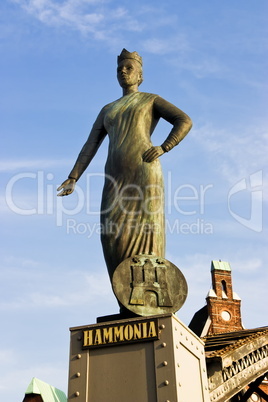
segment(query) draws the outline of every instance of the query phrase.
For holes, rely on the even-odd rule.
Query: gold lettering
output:
[[[140,339],[142,338],[141,323],[137,324],[134,324],[134,339]]]
[[[95,328],[91,330],[87,330],[83,331],[83,347],[88,348],[86,347],[102,346],[100,345],[111,344],[121,342],[130,342],[132,341],[153,338],[157,338],[157,326],[156,321],[152,320],[153,321],[149,321],[134,323],[136,322],[114,326],[110,326]]]
[[[157,335],[155,326],[155,322],[153,321],[152,320],[149,324],[148,337],[156,337]]]
[[[133,329],[131,325],[126,325],[124,332],[125,339],[129,341],[130,340],[133,338]]]
[[[118,326],[120,327],[114,327],[114,342],[117,342],[119,340],[119,341],[123,341],[124,339],[123,328],[125,327],[121,326]],[[118,338],[119,336],[119,339]]]
[[[113,342],[113,328],[111,327],[107,328],[104,328],[103,331],[103,341],[105,344],[107,340],[109,344]]]
[[[101,331],[100,329],[96,329],[96,331],[94,341],[94,345],[99,345],[103,343],[102,340]]]
[[[143,338],[147,338],[147,322],[143,322],[145,323],[142,323],[143,331]]]
[[[93,343],[92,332],[94,331],[90,330],[86,330],[88,331],[84,331],[84,341],[83,346],[91,346]]]

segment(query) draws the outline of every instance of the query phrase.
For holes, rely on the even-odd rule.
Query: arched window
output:
[[[223,293],[224,291],[223,296],[225,294],[227,297],[227,287],[226,282],[227,281],[223,280],[221,281],[222,291]]]

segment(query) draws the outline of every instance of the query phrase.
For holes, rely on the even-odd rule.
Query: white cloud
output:
[[[96,28],[105,18],[104,14],[95,10],[96,6],[96,1],[74,0],[68,0],[61,2],[50,0],[13,0],[17,3],[28,13],[43,23],[52,26],[66,26],[78,30],[83,33],[88,32],[95,32]],[[99,6],[104,2],[100,1],[97,3]]]
[[[234,266],[236,270],[236,271],[246,273],[255,273],[260,270],[263,267],[264,263],[261,258],[260,258],[254,257],[256,258],[247,259],[243,259],[235,260],[232,262],[232,266]]]
[[[1,283],[12,283],[12,277],[17,279],[10,288],[8,294],[0,300],[0,309],[3,311],[30,311],[53,309],[64,309],[67,307],[102,305],[110,305],[112,295],[111,286],[106,272],[94,272],[94,274],[90,274],[86,271],[68,270],[63,274],[61,270],[52,269],[37,261],[13,257],[8,257],[2,264],[6,264],[6,268],[3,267],[0,275],[1,279]],[[23,288],[20,287],[22,280],[24,284]],[[2,294],[6,291],[2,288]]]
[[[166,39],[153,37],[152,38],[144,40],[142,44],[142,48],[147,52],[149,53],[162,55],[169,54],[173,54],[178,52],[179,54],[190,51],[190,46],[188,42],[188,41],[184,35],[178,35],[172,38],[164,38]]]
[[[268,148],[268,137],[267,133],[263,127],[248,127],[242,132],[236,133],[213,127],[210,123],[203,126],[193,129],[191,134],[203,149],[210,155],[209,158],[214,161],[213,166],[222,177],[232,185],[237,181],[266,167]],[[267,184],[263,183],[264,187]]]
[[[173,26],[175,31],[177,30],[177,16],[173,15],[167,14],[164,7],[154,7],[129,4],[128,7],[122,6],[117,6],[109,0],[64,0],[60,2],[56,0],[12,0],[30,15],[38,20],[45,25],[53,27],[60,27],[75,30],[86,36],[91,35],[95,39],[108,42],[111,48],[116,44],[117,49],[119,44],[126,45],[126,33],[148,33],[152,32],[151,39],[143,39],[141,44],[138,38],[134,39],[138,47],[150,53],[159,54],[166,54],[174,51],[174,41],[176,42],[175,49],[184,50],[188,49],[188,42],[184,36],[174,34],[170,39],[163,41],[159,36],[159,30],[163,28]],[[158,38],[153,35],[156,30]]]
[[[45,382],[61,390],[67,394],[67,384],[68,368],[59,367],[59,364],[39,364],[33,361],[32,356],[27,356],[27,369],[24,365],[24,362],[13,360],[13,365],[12,370],[8,371],[4,370],[1,374],[0,396],[1,400],[18,401],[23,400],[25,392],[33,377],[36,377]]]
[[[50,159],[20,159],[18,160],[9,159],[5,160],[0,161],[0,172],[8,172],[25,169],[37,169],[39,170],[53,167],[58,166],[62,167],[63,166],[70,166],[73,164],[73,160],[63,159],[52,160]]]
[[[110,290],[110,286],[107,273],[90,275],[84,272],[73,272],[67,274],[64,280],[60,281],[57,275],[54,279],[55,286],[49,286],[39,287],[38,292],[33,292],[29,295],[25,295],[24,304],[22,307],[43,308],[41,309],[54,308],[83,306],[87,305],[92,306],[96,303],[103,303],[107,305],[109,304],[109,299],[111,295]]]
[[[143,30],[143,24],[138,21],[135,17],[130,16],[128,10],[123,7],[119,7],[113,8],[109,7],[109,1],[103,0],[67,0],[60,2],[53,0],[12,0],[18,4],[29,14],[48,26],[61,27],[66,27],[76,30],[85,35],[92,34],[96,39],[103,40],[113,40],[112,36],[115,31],[124,30],[137,32]]]
[[[17,358],[16,353],[13,349],[0,349],[0,355],[1,367],[8,367],[13,365],[13,364],[17,362]],[[4,383],[1,382],[0,385],[0,389],[3,389],[4,387]]]
[[[184,57],[181,57],[180,53],[179,58],[175,57],[172,58],[172,63],[177,69],[186,71],[191,72],[197,79],[203,78],[209,76],[221,76],[227,71],[227,67],[214,56],[209,55],[204,52],[196,55],[194,49],[189,48],[189,52],[184,52]],[[187,50],[186,46],[185,50]]]
[[[267,273],[265,259],[266,250],[262,249],[258,250],[258,257],[252,257],[252,250],[246,253],[244,249],[237,246],[239,248],[232,251],[223,249],[221,255],[206,254],[196,253],[181,256],[168,254],[167,259],[171,261],[178,266],[186,278],[188,285],[188,295],[185,304],[177,314],[180,319],[188,324],[196,311],[203,307],[206,303],[205,299],[211,286],[211,275],[210,271],[211,261],[220,258],[230,263],[232,271],[233,290],[238,293],[242,300],[242,318],[248,328],[266,325],[265,318],[265,309],[267,297]]]
[[[5,263],[9,265],[18,266],[32,268],[36,268],[40,266],[40,262],[32,259],[24,258],[20,258],[12,256],[7,256],[5,259]]]
[[[43,22],[50,24],[56,24],[67,23],[71,22],[76,23],[83,22],[78,18],[84,15],[85,21],[88,21],[92,23],[97,23],[103,18],[102,15],[98,15],[97,13],[82,13],[84,6],[87,6],[95,2],[89,2],[72,0],[68,0],[61,2],[50,0],[14,0],[19,4],[30,14],[34,15],[35,17],[39,19]]]

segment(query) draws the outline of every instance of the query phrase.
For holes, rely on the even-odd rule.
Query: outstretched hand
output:
[[[76,181],[77,180],[69,178],[63,182],[57,189],[57,191],[63,190],[58,194],[56,195],[60,196],[65,196],[70,194],[74,191],[75,187]]]
[[[143,157],[143,161],[149,163],[153,162],[155,160],[164,153],[164,151],[161,146],[153,146],[146,151],[145,151],[142,157]]]

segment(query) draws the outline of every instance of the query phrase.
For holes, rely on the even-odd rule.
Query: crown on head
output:
[[[121,53],[118,57],[117,61],[118,65],[122,60],[127,59],[133,59],[140,63],[142,66],[142,57],[135,51],[131,53],[132,52],[129,52],[124,48]]]

